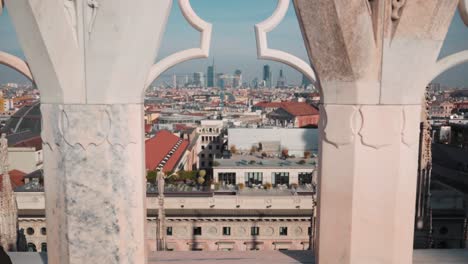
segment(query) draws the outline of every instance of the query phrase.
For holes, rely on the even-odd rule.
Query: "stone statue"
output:
[[[8,141],[6,138],[6,134],[4,133],[2,133],[0,140],[0,164],[2,172],[4,172],[6,169],[7,171],[8,161]]]
[[[159,196],[164,196],[165,179],[165,176],[163,172],[159,171],[158,173],[157,171],[157,180],[158,190]]]

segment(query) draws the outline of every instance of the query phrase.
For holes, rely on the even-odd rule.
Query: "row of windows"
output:
[[[216,150],[220,150],[220,145],[216,144],[215,146]],[[208,149],[211,150],[213,149],[213,145],[209,144],[211,145],[208,145]],[[202,145],[201,148],[203,150],[205,150],[206,146]]]
[[[34,228],[30,227],[26,229],[26,234],[31,236],[32,235],[36,234],[35,233],[35,232]],[[47,232],[45,227],[43,227],[42,229],[41,227],[40,233],[45,236],[46,234],[47,236]]]
[[[262,184],[263,182],[263,172],[245,172],[245,184],[248,186]],[[290,178],[290,174],[287,172],[278,172],[276,173],[272,173],[272,181],[274,185],[282,184],[289,185]],[[231,184],[236,184],[236,173],[232,172],[233,173],[229,172],[225,173],[218,173],[218,180],[220,183]],[[311,184],[312,182],[312,172],[304,172],[298,174],[298,182],[300,185]]]
[[[199,156],[201,156],[201,158],[205,158],[206,155],[203,153]],[[209,158],[213,158],[213,154],[209,154],[208,157]]]
[[[251,236],[259,236],[260,234],[260,227],[254,226],[255,227],[251,227]],[[231,234],[231,227],[222,227],[222,234],[225,236],[230,236]],[[287,236],[288,234],[288,227],[280,227],[279,230],[279,235],[282,236]],[[193,235],[197,236],[201,236],[202,234],[202,227],[194,227],[193,230]],[[173,234],[173,227],[167,227],[166,230],[166,235],[168,236],[172,236]],[[308,235],[311,235],[311,229],[309,226],[308,231]]]
[[[220,132],[220,128],[203,128],[199,130],[202,132],[215,132],[219,133]]]
[[[220,142],[220,137],[218,136],[202,136],[202,142],[213,142],[217,141],[215,142]]]

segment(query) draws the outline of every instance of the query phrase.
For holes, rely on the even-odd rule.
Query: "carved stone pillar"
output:
[[[48,260],[50,264],[117,263],[125,264],[146,263],[145,227],[146,223],[144,158],[143,103],[145,90],[161,73],[176,64],[190,59],[208,57],[212,25],[200,19],[191,8],[189,0],[179,0],[180,9],[191,25],[201,33],[201,47],[178,52],[154,64],[173,0],[63,0],[59,1],[5,0],[28,64],[8,54],[0,53],[0,63],[12,67],[34,81],[41,92],[41,106],[43,121],[44,163],[48,241]]]
[[[344,105],[324,104],[322,110],[320,157],[319,167],[321,176],[319,182],[319,219],[318,256],[320,263],[412,263],[413,230],[416,183],[420,106],[382,105]]]
[[[34,80],[41,92],[41,108],[43,120],[42,133],[44,148],[44,176],[46,199],[48,262],[53,264],[111,263],[115,264],[146,263],[145,227],[146,223],[145,193],[143,110],[143,95],[148,82],[148,76],[156,56],[172,4],[171,0],[112,1],[108,0],[69,0],[57,1],[7,0],[6,3]]]
[[[430,81],[445,70],[468,60],[468,51],[461,52],[438,61],[439,53],[459,0],[372,0],[351,1],[333,0],[294,0],[296,10],[308,53],[317,77],[322,93],[321,118],[321,140],[319,157],[318,244],[317,254],[318,264],[378,264],[390,263],[407,264],[412,263],[412,256],[418,159],[418,139],[422,97],[426,86]]]
[[[46,211],[48,231],[48,247],[49,263],[146,263],[145,249],[144,228],[146,222],[145,204],[144,151],[144,142],[143,119],[143,104],[86,105],[64,104],[42,104],[43,127],[42,136],[44,147],[45,192],[47,204]]]

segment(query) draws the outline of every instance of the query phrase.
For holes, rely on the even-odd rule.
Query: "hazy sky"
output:
[[[242,69],[245,81],[261,76],[263,64],[268,64],[272,65],[273,79],[274,84],[279,74],[279,70],[282,66],[289,83],[299,83],[302,75],[288,66],[268,61],[257,60],[254,25],[264,20],[272,14],[276,6],[277,0],[191,0],[192,6],[201,18],[213,24],[213,34],[210,54],[210,58],[191,61],[178,65],[164,73],[161,79],[170,80],[169,76],[174,73],[182,75],[198,72],[206,72],[206,67],[215,59],[216,72],[232,73],[237,69]],[[188,24],[183,17],[175,0],[166,30],[162,45],[158,55],[158,60],[180,50],[199,46],[199,33]],[[269,43],[270,47],[287,51],[307,61],[307,56],[293,6],[291,5],[287,15],[283,21],[274,31],[269,34]],[[463,23],[457,13],[448,33],[446,42],[442,50],[441,56],[468,49],[468,29]],[[22,57],[21,50],[16,39],[15,33],[7,13],[0,17],[0,50],[6,51]],[[457,67],[439,77],[436,81],[446,85],[458,87],[468,87],[468,64]],[[21,76],[3,66],[0,66],[0,83],[13,81],[20,82],[26,82]]]

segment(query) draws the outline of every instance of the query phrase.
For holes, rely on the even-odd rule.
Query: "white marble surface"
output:
[[[97,263],[143,263],[146,258],[144,233],[145,223],[145,188],[143,145],[144,138],[143,129],[143,104],[123,105],[64,105],[42,104],[44,157],[45,186],[49,258],[53,263],[68,264]]]
[[[164,33],[173,0],[141,0],[137,1],[109,0],[84,0],[62,1],[46,0],[42,1],[30,0],[7,0],[5,3],[15,28],[20,43],[35,81],[41,92],[41,102],[46,103],[89,103],[93,104],[108,103],[142,103],[146,83],[149,71],[155,60]]]

